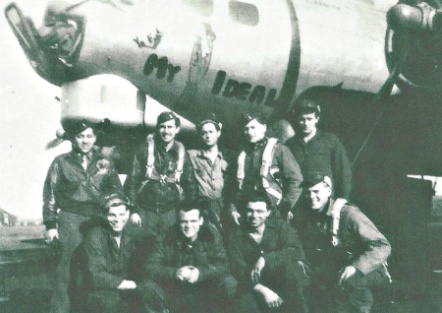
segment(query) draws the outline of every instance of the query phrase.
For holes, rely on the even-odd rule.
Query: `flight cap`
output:
[[[307,114],[314,113],[318,116],[320,115],[321,109],[320,111],[320,106],[314,101],[310,99],[302,99],[295,105],[294,112],[295,116],[298,116],[302,114]]]
[[[259,122],[260,124],[264,125],[266,124],[266,120],[262,114],[260,113],[246,113],[248,114],[243,114],[241,118],[241,126],[243,126],[243,127],[250,123],[251,121],[255,120]]]
[[[214,124],[215,128],[219,131],[222,127],[222,123],[219,122],[215,114],[213,113],[209,113],[198,123],[197,128],[198,130],[202,130],[201,129],[205,124],[210,123]]]
[[[329,186],[330,188],[332,187],[332,183],[330,177],[326,175],[324,175],[320,172],[318,171],[314,171],[305,176],[304,180],[301,184],[301,188],[310,188],[316,185],[321,182],[323,182]]]
[[[117,207],[123,205],[127,207],[127,209],[130,209],[130,202],[127,197],[120,193],[115,193],[107,195],[103,198],[102,205],[105,212],[108,212],[111,207]]]
[[[157,118],[157,126],[158,126],[170,120],[174,119],[175,121],[176,126],[179,127],[180,125],[180,120],[173,111],[165,111],[161,113],[160,113]]]
[[[65,132],[64,137],[67,139],[72,138],[86,130],[86,129],[91,128],[95,131],[95,124],[85,119],[82,120],[68,121],[64,124],[63,128]]]

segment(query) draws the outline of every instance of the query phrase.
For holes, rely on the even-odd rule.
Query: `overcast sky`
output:
[[[55,97],[60,95],[60,89],[50,84],[38,76],[31,67],[10,28],[3,12],[0,15],[0,129],[0,174],[0,207],[19,217],[19,219],[41,219],[42,195],[42,186],[47,170],[54,156],[69,150],[70,146],[67,142],[57,148],[50,151],[45,151],[45,144],[55,137],[55,132],[60,126],[60,107]],[[26,16],[36,17],[39,26],[46,1],[36,0],[15,0]],[[1,7],[3,11],[10,0],[0,0]]]

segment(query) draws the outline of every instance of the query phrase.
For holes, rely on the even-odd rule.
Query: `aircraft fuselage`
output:
[[[388,76],[384,53],[384,38],[387,27],[385,16],[386,11],[394,2],[361,1],[351,0],[335,2],[330,0],[272,1],[168,1],[165,10],[164,1],[138,1],[131,5],[112,5],[100,1],[70,2],[53,2],[48,8],[45,23],[38,31],[38,48],[43,52],[32,60],[37,71],[43,78],[62,87],[95,75],[112,74],[126,79],[142,92],[191,121],[196,121],[207,111],[215,112],[228,127],[235,124],[240,113],[256,111],[283,116],[297,97],[310,88],[339,86],[346,89],[368,92],[377,92]],[[76,113],[88,111],[86,107],[80,111],[75,105],[93,107],[94,103],[74,103],[66,99],[68,103],[62,101],[64,118],[77,118]],[[112,122],[133,125],[146,123],[146,119],[132,120],[123,117]],[[125,103],[129,115],[131,110],[139,110],[139,106]],[[146,104],[144,116],[150,109]]]

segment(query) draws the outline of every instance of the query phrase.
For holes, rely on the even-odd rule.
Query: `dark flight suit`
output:
[[[43,193],[43,221],[47,229],[58,228],[59,237],[62,252],[61,259],[56,269],[55,278],[55,284],[51,301],[51,312],[56,313],[69,312],[70,304],[68,293],[68,288],[71,283],[71,261],[74,256],[74,252],[82,241],[92,221],[91,217],[99,215],[104,195],[120,192],[122,188],[117,173],[111,160],[104,156],[94,147],[87,156],[88,166],[86,170],[82,168],[82,157],[73,151],[56,157],[50,167],[45,181]]]
[[[318,129],[314,137],[305,144],[303,137],[298,135],[293,138],[288,140],[286,144],[292,152],[300,167],[304,177],[308,177],[310,172],[318,172],[331,178],[334,198],[340,198],[349,199],[352,186],[352,176],[351,165],[344,147],[336,135],[322,131]]]
[[[266,178],[271,188],[280,193],[282,197],[277,206],[277,199],[270,195],[273,205],[278,208],[284,218],[290,210],[291,211],[298,200],[301,193],[300,185],[302,181],[302,174],[298,164],[292,154],[286,146],[276,143],[274,150],[269,172]],[[262,190],[263,186],[262,179],[260,175],[263,153],[269,139],[265,138],[254,144],[246,144],[245,148],[246,156],[244,164],[244,177],[241,188],[238,189],[237,198],[239,200],[245,195],[252,193],[257,190]]]
[[[84,246],[86,254],[88,279],[90,286],[88,298],[90,311],[96,313],[122,313],[137,309],[141,312],[142,304],[141,296],[137,294],[138,290],[128,290],[122,291],[117,289],[124,279],[127,279],[128,273],[128,264],[135,248],[135,237],[125,228],[122,234],[119,247],[112,233],[112,231],[108,225],[104,225],[93,228],[89,233],[85,241]]]
[[[337,305],[332,306],[333,312],[346,313],[369,313],[373,303],[371,288],[386,283],[389,279],[389,275],[385,265],[387,258],[390,254],[391,250],[390,244],[371,221],[354,205],[347,204],[341,209],[338,236],[338,242],[335,247],[332,243],[332,235],[331,231],[332,217],[330,212],[334,200],[330,200],[328,207],[322,213],[311,212],[307,207],[298,221],[298,231],[304,246],[306,257],[311,269],[310,274],[312,283],[310,295],[311,304],[320,305],[322,299],[329,299]],[[338,286],[340,271],[351,264],[358,270],[355,274]],[[318,307],[314,313],[324,312],[324,308]],[[330,303],[326,302],[326,306],[330,307]]]
[[[126,193],[134,207],[133,213],[137,213],[141,216],[144,235],[159,235],[165,233],[168,228],[175,224],[176,220],[176,215],[175,210],[179,202],[184,198],[196,198],[196,184],[195,179],[187,153],[185,153],[183,170],[179,182],[176,182],[175,177],[179,155],[179,144],[176,140],[170,150],[166,151],[160,141],[155,138],[154,153],[154,161],[152,174],[150,178],[146,174],[148,150],[148,144],[142,144],[137,151],[133,163],[132,170],[127,179],[125,185]]]
[[[181,233],[178,227],[171,228],[157,243],[145,264],[145,271],[149,279],[144,282],[142,291],[148,310],[159,311],[166,308],[172,313],[191,313],[226,312],[229,299],[232,299],[235,293],[236,283],[235,279],[229,274],[227,257],[221,239],[214,228],[203,225],[199,231],[197,239],[193,242],[189,242]],[[193,284],[177,280],[175,276],[177,270],[184,266],[193,266],[199,269],[199,280]]]
[[[238,281],[238,306],[239,312],[247,313],[252,312],[269,312],[271,311],[262,301],[253,289],[254,285],[251,279],[251,272],[256,263],[261,256],[265,259],[265,265],[262,271],[260,283],[274,291],[281,297],[284,302],[282,308],[282,312],[307,312],[303,289],[306,283],[305,276],[302,271],[301,267],[297,261],[304,261],[304,254],[301,243],[295,230],[285,222],[279,219],[267,219],[263,236],[261,243],[259,244],[250,236],[247,226],[238,227],[229,237],[227,247],[232,274]]]

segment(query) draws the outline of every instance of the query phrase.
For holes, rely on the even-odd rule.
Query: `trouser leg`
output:
[[[337,312],[340,313],[370,313],[373,305],[373,296],[371,288],[375,286],[379,286],[385,283],[386,279],[380,271],[376,270],[366,275],[364,275],[358,272],[346,280],[338,290],[338,294],[337,301],[338,299]]]
[[[88,298],[88,308],[87,313],[146,313],[141,296],[138,289],[133,290],[102,290],[96,291],[90,294]]]
[[[160,213],[159,219],[157,227],[158,231],[159,234],[163,234],[171,227],[176,224],[177,218],[176,212],[175,208],[172,209],[164,213]]]
[[[194,295],[189,289],[179,287],[176,283],[169,285],[162,286],[152,281],[144,281],[139,288],[142,295],[146,311],[150,313],[161,313],[165,312],[174,313],[207,313],[207,311],[203,308],[198,307],[198,303],[196,303]]]
[[[239,313],[249,313],[253,312],[255,313],[263,312],[261,307],[258,301],[257,295],[253,291],[250,291],[246,292],[240,292],[238,295],[236,302],[236,312]]]
[[[277,312],[286,312],[307,313],[308,309],[306,299],[304,295],[304,290],[306,282],[306,278],[299,264],[295,261],[288,260],[285,264],[271,270],[265,267],[261,276],[261,283],[279,295],[284,302]],[[248,291],[241,291],[240,289],[237,302],[238,311],[243,313],[256,312],[274,312],[276,309],[270,309],[261,296],[252,290]]]
[[[142,220],[142,235],[139,237],[154,236],[158,236],[164,234],[169,228],[175,224],[177,219],[176,216],[176,212],[174,208],[170,209],[170,210],[163,213],[159,213],[152,211],[146,210],[140,213]]]
[[[144,210],[140,212],[141,221],[142,219],[140,233],[139,232],[138,237],[142,239],[146,237],[147,236],[157,236],[158,232],[157,228],[159,217],[159,213],[154,212],[146,210]]]
[[[307,313],[308,311],[307,303],[304,292],[306,282],[306,278],[300,265],[295,261],[287,260],[287,262],[279,267],[271,271],[266,269],[263,273],[262,278],[262,283],[273,290],[283,299],[284,303],[282,307],[282,312],[292,312]]]
[[[128,313],[129,309],[127,303],[124,303],[120,297],[120,292],[116,290],[109,290],[103,291],[93,293],[89,296],[89,300],[90,306],[89,305],[90,312],[99,313]]]
[[[138,238],[135,243],[135,249],[132,254],[128,262],[127,269],[128,269],[127,276],[129,280],[139,281],[145,279],[145,274],[146,276],[145,270],[143,265],[151,253],[157,238],[157,236],[149,235],[144,237]]]
[[[139,284],[139,291],[142,296],[147,312],[152,313],[163,312],[167,309],[171,313],[213,313],[230,312],[231,306],[227,305],[229,298],[232,299],[235,293],[236,281],[232,276],[226,276],[218,282],[203,283],[192,285],[185,283],[174,282],[168,284],[160,285],[150,279]],[[248,311],[249,313],[254,311]]]
[[[51,313],[70,313],[70,302],[68,290],[70,281],[71,263],[72,256],[77,247],[79,246],[83,238],[79,230],[81,225],[89,220],[90,218],[74,214],[61,211],[58,217],[58,226],[59,238],[62,249],[62,254],[61,259],[55,270],[53,291],[51,299],[50,308]]]
[[[331,313],[336,305],[336,298],[331,294],[329,289],[327,289],[323,286],[315,285],[317,284],[312,284],[306,288],[306,292],[308,301],[308,308],[311,313]]]
[[[235,278],[231,275],[224,275],[218,280],[205,283],[200,286],[200,291],[194,293],[199,296],[198,300],[202,305],[207,313],[219,313],[232,312],[234,308],[234,299],[236,292],[237,286],[237,282]]]
[[[141,295],[147,312],[151,313],[158,312],[163,312],[166,308],[166,294],[163,288],[153,281],[149,280],[144,281],[137,286]]]
[[[204,217],[205,221],[206,221],[214,226],[221,235],[223,231],[223,226],[221,220],[221,218],[223,210],[223,199],[206,199],[202,201],[203,209],[202,213]]]
[[[371,309],[373,302],[373,298],[372,293],[367,283],[365,277],[358,273],[348,279],[340,288],[338,287],[337,309],[336,312],[339,313],[369,313]]]
[[[283,285],[285,290],[283,292],[282,291],[285,303],[282,310],[285,312],[292,312],[307,313],[309,312],[305,295],[306,279],[305,275],[300,265],[296,262],[290,262],[283,268],[285,280]]]

